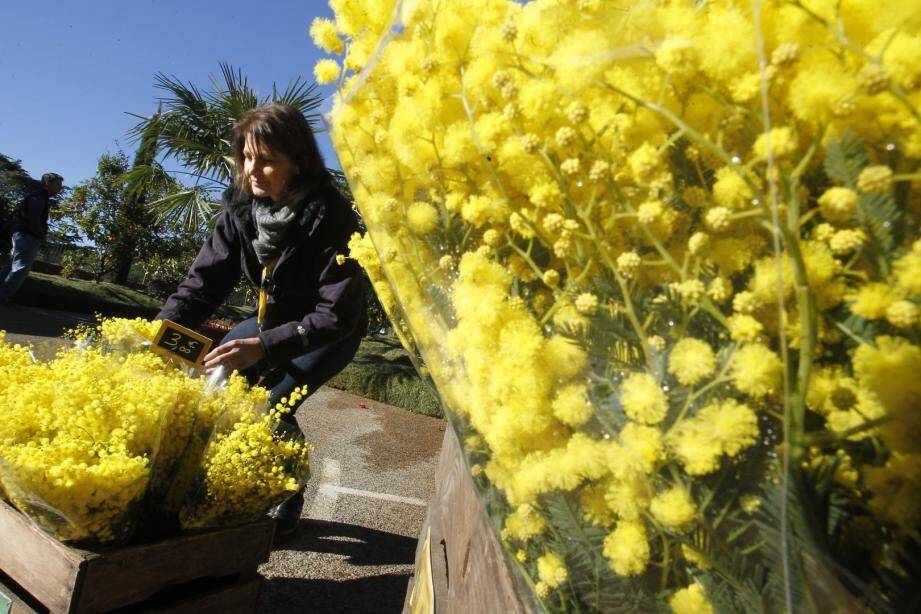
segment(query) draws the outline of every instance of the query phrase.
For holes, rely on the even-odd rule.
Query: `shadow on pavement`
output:
[[[277,577],[265,579],[258,612],[266,614],[297,612],[328,613],[397,613],[402,610],[410,574],[398,572],[393,566],[413,565],[415,558],[416,539],[354,525],[336,522],[302,519],[298,532],[295,537],[275,545],[275,551],[293,551],[342,557],[340,569],[345,577],[337,578],[335,569],[331,572],[332,578],[301,578]],[[353,577],[360,574],[369,574],[362,577]]]
[[[0,306],[0,329],[14,334],[45,337],[58,337],[68,330],[82,323],[95,323],[94,316],[63,311],[17,305]]]
[[[258,611],[263,614],[272,613],[309,612],[319,614],[346,614],[371,613],[376,614],[399,613],[402,609],[410,575],[379,575],[369,577],[337,581],[333,580],[312,580],[289,578],[279,578],[267,579],[263,587]]]
[[[417,539],[359,526],[336,522],[307,519],[301,519],[298,533],[286,541],[275,544],[274,550],[286,550],[332,554],[347,557],[345,563],[356,566],[397,565],[414,564]]]

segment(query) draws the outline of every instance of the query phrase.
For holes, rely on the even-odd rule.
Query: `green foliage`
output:
[[[891,258],[894,250],[901,242],[898,237],[903,226],[902,221],[902,212],[891,195],[887,194],[861,194],[858,203],[856,214],[857,223],[866,234],[869,240],[863,250],[867,255],[869,260],[879,268],[878,272],[884,277],[888,272],[888,262]]]
[[[115,154],[104,154],[99,159],[96,176],[74,187],[62,207],[69,222],[78,233],[95,246],[94,257],[81,256],[78,264],[75,255],[69,256],[69,272],[78,269],[90,270],[96,280],[108,278],[120,283],[126,282],[132,265],[137,264],[143,273],[142,283],[148,292],[163,297],[166,285],[171,293],[186,274],[188,266],[204,239],[204,234],[173,230],[161,221],[144,205],[144,199],[163,197],[181,188],[177,183],[170,181],[143,195],[130,194],[125,179],[129,166],[129,159],[123,152]]]
[[[581,599],[579,612],[654,612],[667,610],[639,581],[618,576],[613,572],[603,554],[603,541],[607,534],[607,529],[584,522],[580,514],[581,507],[569,494],[553,493],[542,497],[542,505],[553,529],[547,542],[550,549],[564,560],[569,576],[566,589],[573,591],[572,597]],[[543,553],[535,552],[533,558]]]
[[[837,182],[850,188],[856,190],[858,177],[862,169],[869,165],[869,157],[861,141],[849,131],[845,131],[841,137],[830,140],[826,150],[825,169],[828,176]]]
[[[174,292],[179,284],[187,275],[189,267],[205,239],[205,232],[173,231],[167,223],[160,226],[160,235],[154,249],[140,253],[136,265],[139,275],[137,281],[149,295],[162,299],[165,299]]]
[[[70,224],[79,234],[95,246],[97,255],[91,262],[80,265],[89,267],[95,279],[100,280],[106,275],[114,272],[117,256],[128,250],[131,254],[148,252],[154,248],[157,240],[157,230],[153,219],[144,212],[131,211],[126,205],[125,185],[121,178],[128,168],[128,159],[124,153],[105,154],[100,157],[97,166],[97,174],[92,178],[77,185],[71,192],[62,207]]]
[[[425,415],[443,417],[443,411],[436,395],[416,371],[413,361],[397,339],[390,337],[369,337],[364,339],[353,361],[339,374],[332,379],[328,385],[359,395]]]
[[[95,258],[83,250],[68,250],[63,255],[61,261],[62,268],[61,271],[61,276],[70,279],[76,279],[80,277],[82,273],[92,268]]]
[[[868,240],[862,251],[880,276],[885,277],[888,273],[888,266],[887,262],[891,260],[895,249],[901,242],[901,235],[903,228],[903,212],[891,194],[861,193],[859,199],[855,219],[858,226],[866,233]],[[836,182],[856,191],[860,172],[870,164],[870,157],[863,142],[849,132],[845,132],[842,136],[829,140],[824,168],[827,175]]]

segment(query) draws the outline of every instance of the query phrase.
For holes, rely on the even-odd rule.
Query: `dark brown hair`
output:
[[[49,172],[42,175],[42,183],[45,187],[49,187],[52,183],[59,182],[63,183],[63,177],[56,173]]]
[[[250,186],[244,174],[244,148],[247,136],[252,136],[256,142],[274,152],[284,154],[298,166],[299,172],[293,181],[292,187],[301,188],[329,180],[329,175],[324,165],[315,137],[308,121],[300,111],[291,106],[279,104],[270,104],[249,110],[234,124],[232,136],[232,155],[235,163],[234,174],[234,183],[237,188],[247,194],[251,194]]]

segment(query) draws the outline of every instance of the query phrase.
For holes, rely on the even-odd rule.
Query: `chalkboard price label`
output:
[[[170,321],[164,320],[154,339],[152,349],[159,354],[169,358],[177,360],[193,368],[199,368],[204,357],[211,348],[211,340],[201,334]]]

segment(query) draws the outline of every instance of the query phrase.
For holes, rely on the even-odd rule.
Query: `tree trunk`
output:
[[[127,241],[118,241],[114,247],[113,254],[115,260],[113,281],[117,284],[125,284],[128,280],[132,263],[137,255],[137,249],[135,245]],[[148,227],[151,220],[151,215],[147,208],[147,193],[137,193],[127,202],[123,206],[123,214],[132,227]],[[155,161],[157,141],[159,130],[157,123],[153,121],[150,129],[143,134],[133,162],[133,168],[152,165]],[[159,106],[155,117],[159,116],[161,110]]]
[[[122,253],[116,254],[116,263],[114,269],[114,274],[113,279],[114,283],[121,285],[125,285],[128,280],[131,267],[135,257],[133,250],[124,250]]]

